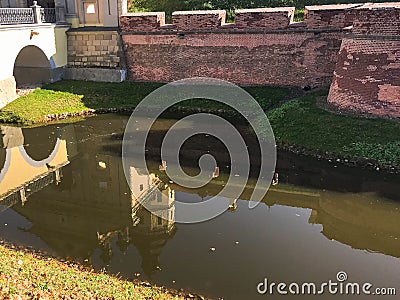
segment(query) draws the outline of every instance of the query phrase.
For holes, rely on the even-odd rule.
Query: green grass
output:
[[[384,166],[400,166],[400,122],[391,120],[379,119],[371,119],[353,116],[341,115],[329,112],[317,107],[316,103],[317,97],[326,96],[326,91],[314,93],[292,100],[273,110],[268,113],[269,120],[274,130],[276,141],[282,144],[305,148],[317,153],[326,152],[352,158],[353,157],[370,159],[375,160],[380,164]]]
[[[134,284],[103,273],[98,273],[69,264],[62,263],[55,259],[39,257],[32,254],[0,246],[0,298],[3,299],[108,299],[184,299],[184,297],[179,297],[175,296],[161,288]]]
[[[247,86],[242,88],[247,91],[260,105],[263,110],[267,111],[278,105],[282,102],[289,99],[295,90],[290,88],[284,87],[262,86]],[[192,99],[190,100],[186,100],[179,103],[179,106],[184,107],[198,108],[199,107],[206,109],[216,110],[217,109],[234,110],[224,104],[215,101],[202,99]]]
[[[47,91],[47,90],[36,89],[33,93],[21,97],[9,104],[0,111],[0,122],[7,123],[31,124],[42,121],[45,115],[61,112],[73,112],[88,109],[82,101],[82,96],[66,92]]]
[[[99,108],[134,107],[147,95],[154,90],[164,85],[160,83],[133,82],[111,83],[97,82],[64,80],[48,85],[43,88],[50,91],[59,91],[83,96],[82,101],[87,107],[95,109]]]
[[[49,114],[78,113],[86,110],[116,108],[130,108],[134,107],[147,95],[154,90],[163,85],[159,83],[143,83],[135,82],[109,83],[78,81],[72,81],[64,80],[46,86],[41,89],[37,89],[32,93],[19,98],[8,105],[0,111],[0,122],[5,123],[15,123],[23,125],[29,125],[46,121],[45,116]],[[274,87],[246,87],[245,89],[255,97],[266,111],[281,101],[288,97],[292,89],[287,88]],[[209,101],[202,99],[193,99],[180,103],[179,106],[188,107],[202,107],[208,109],[216,109],[225,108],[225,106],[214,101]]]
[[[0,122],[5,123],[15,123],[25,125],[29,125],[45,121],[45,116],[49,114],[76,113],[88,110],[106,108],[119,108],[136,106],[147,94],[161,85],[153,83],[108,83],[92,82],[70,81],[60,81],[35,90],[30,94],[21,97],[9,104],[0,111]]]

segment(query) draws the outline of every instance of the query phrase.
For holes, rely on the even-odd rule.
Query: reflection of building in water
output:
[[[155,175],[144,175],[132,169],[132,178],[136,184],[137,191],[148,199],[148,203],[165,216],[169,216],[169,220],[159,219],[140,206],[138,201],[132,195],[123,173],[121,157],[112,150],[120,147],[120,140],[115,139],[115,135],[101,134],[92,137],[93,127],[102,128],[108,132],[123,132],[124,126],[122,122],[110,124],[107,119],[107,124],[90,124],[86,126],[75,125],[63,127],[53,151],[47,151],[49,136],[42,137],[43,151],[50,152],[50,158],[35,164],[31,169],[25,161],[24,152],[18,147],[23,148],[24,139],[30,141],[32,148],[37,150],[41,147],[34,147],[41,129],[24,130],[11,128],[3,128],[4,140],[4,162],[7,157],[12,157],[8,171],[14,170],[14,164],[19,171],[5,173],[1,182],[2,191],[18,188],[25,182],[30,182],[39,175],[39,179],[48,172],[54,172],[59,165],[63,165],[61,182],[57,185],[50,184],[36,193],[30,195],[24,206],[17,204],[12,208],[30,221],[33,225],[27,230],[39,237],[59,256],[80,259],[96,257],[98,248],[104,265],[109,263],[115,250],[114,243],[123,254],[131,244],[139,246],[144,266],[150,261],[159,259],[153,255],[161,252],[160,238],[164,246],[175,230],[173,221],[174,213],[174,192],[167,187],[162,185]],[[157,193],[154,187],[161,187],[162,193]],[[11,151],[13,156],[5,155]]]
[[[2,128],[4,148],[0,150],[3,161],[2,179],[0,183],[1,193],[12,190],[20,198],[19,188],[24,187],[28,200],[23,207],[18,204],[13,208],[33,224],[28,231],[41,238],[58,255],[77,259],[84,258],[94,258],[96,262],[99,254],[104,263],[101,267],[108,263],[116,253],[125,252],[129,246],[135,245],[142,257],[142,266],[145,273],[151,275],[159,265],[159,257],[168,240],[175,235],[176,229],[174,222],[175,209],[174,205],[175,193],[172,189],[189,193],[195,193],[203,197],[214,196],[223,188],[221,180],[200,189],[188,190],[173,184],[166,186],[154,174],[148,175],[139,169],[131,168],[130,179],[133,189],[132,193],[125,179],[120,155],[121,141],[116,138],[124,129],[124,123],[106,119],[106,124],[100,117],[63,128],[57,140],[48,145],[48,136],[37,138],[43,129],[26,129]],[[280,205],[304,208],[312,210],[309,220],[310,224],[322,224],[322,233],[327,237],[360,249],[368,249],[400,258],[400,204],[389,202],[371,193],[363,193],[355,194],[308,190],[295,186],[286,185],[283,179],[277,188],[271,188],[263,202],[268,205]],[[52,184],[35,193],[29,194],[29,185],[32,180],[54,170],[65,162],[70,162],[63,167],[61,181],[58,185]],[[34,143],[44,144],[45,164],[34,155]],[[253,189],[247,188],[239,199],[249,199]],[[25,154],[36,159],[26,160],[23,148],[24,141],[30,143]],[[139,204],[143,202],[161,217],[152,214]],[[236,208],[240,209],[240,200],[231,200],[232,209]],[[10,164],[6,169],[7,156]],[[52,131],[55,127],[48,126]],[[107,134],[114,131],[115,135]]]
[[[133,229],[133,242],[140,253],[142,257],[142,268],[145,274],[149,276],[159,268],[159,263],[158,258],[163,248],[167,242],[174,234],[176,229],[174,223],[175,208],[174,204],[175,198],[175,192],[161,181],[153,174],[149,175],[141,174],[140,169],[136,169],[132,167],[130,169],[130,181],[133,195],[132,200],[132,216],[136,216],[139,220],[137,224]]]
[[[24,204],[29,196],[53,182],[60,183],[62,174],[61,169],[70,163],[69,159],[75,152],[72,145],[67,143],[67,139],[71,140],[71,126],[64,127],[60,132],[54,145],[48,145],[53,149],[48,157],[38,161],[32,158],[27,152],[24,146],[24,137],[22,129],[18,127],[1,126],[2,140],[3,144],[2,163],[3,167],[0,172],[0,204],[7,208],[19,202]]]

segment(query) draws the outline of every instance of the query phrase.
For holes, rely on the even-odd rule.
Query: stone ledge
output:
[[[104,82],[120,82],[125,81],[126,77],[126,69],[117,69],[95,68],[80,68],[66,67],[65,72],[64,79],[75,80],[93,81]]]

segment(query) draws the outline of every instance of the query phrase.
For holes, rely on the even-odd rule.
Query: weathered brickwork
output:
[[[235,10],[235,17],[234,28],[241,29],[265,29],[269,30],[274,29],[286,29],[293,20],[294,13],[295,9],[294,7],[281,7],[277,8],[251,9]]]
[[[354,15],[354,19],[353,23],[354,27],[352,32],[357,35],[375,35],[396,36],[400,36],[400,1],[398,4],[394,3],[389,7],[386,6],[389,4],[381,3],[367,4],[355,10]]]
[[[212,11],[203,11],[185,12],[187,11],[174,12],[172,15],[172,24],[174,28],[178,28],[181,30],[211,30],[220,28],[225,22],[226,12],[223,10],[214,10]]]
[[[206,76],[219,78],[242,84],[268,84],[304,86],[313,86],[328,85],[331,79],[341,39],[341,33],[323,33],[317,36],[312,33],[302,32],[304,33],[234,34],[188,34],[182,39],[174,35],[123,35],[123,40],[126,47],[127,59],[130,70],[130,80],[139,80],[168,82],[179,79],[196,76]]]
[[[129,72],[129,79],[136,80],[167,82],[194,76],[207,76],[220,78],[241,84],[267,84],[301,86],[329,86],[336,62],[341,40],[344,34],[341,28],[334,28],[311,30],[305,28],[305,23],[293,23],[294,7],[284,7],[280,8],[271,8],[236,10],[234,24],[225,24],[225,11],[174,12],[172,16],[172,24],[165,24],[165,13],[134,13],[121,16],[121,31]]]
[[[353,21],[353,15],[352,13],[354,9],[360,6],[360,4],[338,4],[336,5],[307,6],[305,8],[305,21],[307,28],[313,29],[322,28],[324,29],[329,28],[343,28],[352,25]]]
[[[68,67],[94,67],[117,68],[121,67],[123,62],[122,49],[118,32],[116,31],[71,31],[67,32],[68,38]]]
[[[174,12],[172,16],[172,24],[166,24],[164,12],[148,13],[134,13],[122,15],[120,19],[121,30],[130,80],[167,82],[194,76],[206,76],[219,78],[240,84],[258,84],[287,85],[303,87],[329,86],[333,78],[328,101],[340,108],[358,112],[399,117],[400,14],[399,16],[400,3],[377,3],[312,6],[305,7],[305,22],[293,22],[294,7],[236,10],[234,23],[225,23],[225,11]]]
[[[338,60],[328,98],[329,103],[341,109],[359,113],[400,118],[400,41],[399,37],[400,31],[399,16],[400,6],[392,8],[384,7],[380,4],[371,9],[371,5],[367,8],[361,8],[355,15],[353,35],[343,39]]]
[[[120,26],[121,31],[126,32],[138,31],[142,32],[146,32],[159,31],[161,26],[165,24],[165,12],[144,12],[142,13],[130,13],[120,16],[120,23],[119,28]]]

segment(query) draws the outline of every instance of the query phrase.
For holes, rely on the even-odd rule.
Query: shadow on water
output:
[[[218,194],[226,183],[229,160],[217,141],[204,136],[195,137],[185,145],[181,157],[187,173],[197,173],[197,157],[208,151],[216,156],[219,165],[223,167],[220,176],[202,188],[186,189],[169,181],[159,169],[159,144],[166,129],[174,122],[170,120],[159,120],[150,136],[147,146],[150,175],[132,165],[129,179],[136,192],[132,194],[124,176],[120,154],[122,134],[127,121],[127,116],[104,115],[73,124],[26,129],[2,126],[3,147],[1,151],[0,200],[3,210],[1,216],[0,237],[11,242],[43,250],[61,257],[75,260],[132,279],[136,273],[157,283],[180,288],[188,288],[214,296],[221,296],[231,299],[253,298],[257,296],[255,286],[268,273],[277,280],[316,280],[329,279],[341,268],[347,268],[355,279],[364,280],[367,273],[368,280],[398,286],[400,249],[400,188],[398,175],[384,174],[351,168],[288,153],[280,152],[277,167],[280,177],[279,185],[272,187],[256,210],[249,210],[246,205],[251,194],[255,179],[250,179],[240,199],[231,199],[227,212],[212,220],[198,224],[183,225],[174,223],[175,210],[174,201],[202,201]],[[151,214],[140,205],[144,201],[162,214],[164,219]],[[217,250],[214,254],[208,250],[213,245]],[[252,145],[252,137],[247,137],[248,144]],[[317,268],[308,267],[318,261]],[[140,195],[139,200],[132,195]]]

